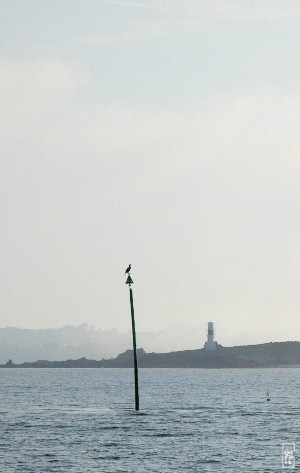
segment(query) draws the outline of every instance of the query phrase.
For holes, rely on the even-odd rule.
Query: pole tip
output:
[[[127,278],[126,283],[127,284],[130,286],[132,283],[133,285],[133,281],[130,275],[130,273]]]

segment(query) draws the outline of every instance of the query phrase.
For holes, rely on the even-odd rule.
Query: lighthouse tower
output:
[[[208,351],[212,351],[216,350],[217,344],[217,343],[214,339],[214,326],[213,322],[208,322],[207,329],[207,341],[205,342],[204,349]]]

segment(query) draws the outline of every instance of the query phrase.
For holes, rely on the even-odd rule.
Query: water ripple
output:
[[[142,410],[137,413],[133,408],[132,370],[45,370],[3,370],[0,388],[2,403],[0,414],[1,437],[0,442],[0,471],[6,473],[157,473],[169,473],[173,471],[184,473],[276,472],[281,470],[281,446],[283,442],[297,442],[300,433],[299,420],[299,402],[300,384],[296,370],[140,370],[140,394]],[[265,400],[266,385],[271,392],[272,400],[269,404]]]

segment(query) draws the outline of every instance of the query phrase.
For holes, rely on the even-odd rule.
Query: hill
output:
[[[10,358],[19,363],[25,361],[46,360],[53,361],[57,360],[78,359],[85,357],[92,359],[98,359],[114,357],[123,352],[132,345],[132,338],[131,331],[121,332],[115,329],[105,330],[88,326],[86,323],[78,326],[67,326],[59,328],[37,329],[23,329],[15,327],[0,328],[0,363],[4,363]],[[201,331],[205,335],[200,327],[191,325],[170,326],[154,332],[138,332],[139,345],[144,347],[147,352],[167,352],[173,350],[193,349],[204,344],[204,338],[201,342]]]
[[[142,348],[138,349],[138,362],[140,368],[247,368],[300,366],[300,342],[272,342],[263,344],[228,347],[223,347],[219,344],[216,351],[208,352],[203,349],[195,350],[174,351],[167,353],[146,353]],[[35,362],[27,362],[20,364],[15,364],[10,360],[5,364],[0,365],[1,368],[129,368],[133,367],[133,361],[132,350],[127,350],[115,358],[98,360],[86,359],[85,357],[75,360],[71,359],[64,361],[55,361],[39,360]]]

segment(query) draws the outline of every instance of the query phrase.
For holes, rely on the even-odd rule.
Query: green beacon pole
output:
[[[133,283],[133,281],[131,277],[129,272],[128,271],[128,276],[126,282],[129,286],[130,298],[131,316],[132,326],[133,348],[134,366],[134,370],[135,392],[135,410],[139,412],[139,397],[138,376],[138,364],[137,359],[136,338],[135,321],[134,314],[133,293],[131,286]]]

